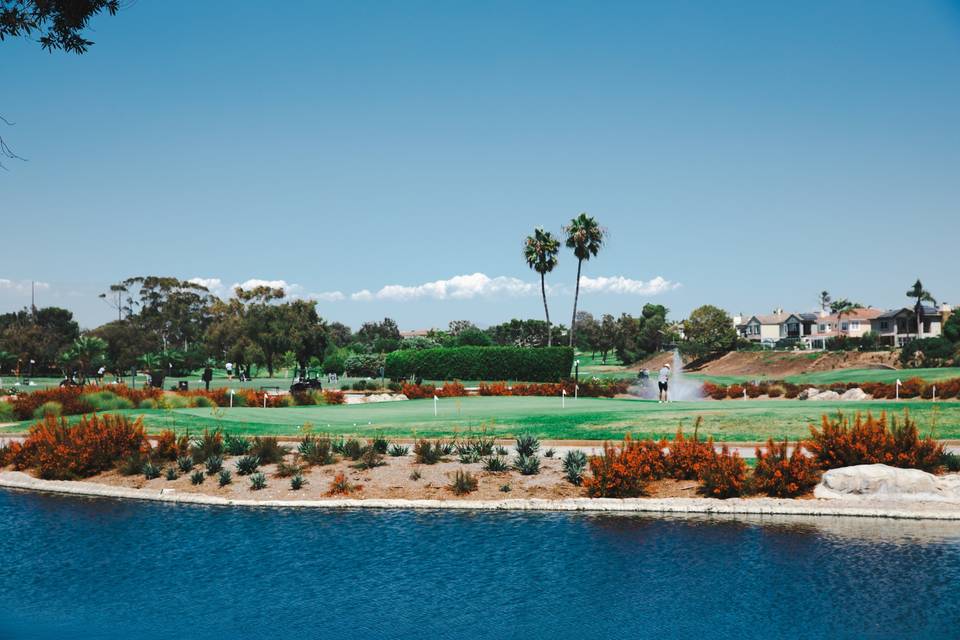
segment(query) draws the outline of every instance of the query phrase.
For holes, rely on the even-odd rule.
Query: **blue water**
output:
[[[834,637],[917,638],[960,638],[960,525],[847,519],[748,521],[570,514],[277,510],[244,510],[66,498],[0,491],[0,638],[602,638],[818,638]]]

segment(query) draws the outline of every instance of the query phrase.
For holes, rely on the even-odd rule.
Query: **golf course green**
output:
[[[307,424],[313,431],[368,436],[378,432],[391,437],[447,437],[469,430],[484,429],[503,438],[527,431],[547,439],[601,440],[622,438],[627,431],[638,437],[672,437],[680,424],[690,433],[698,416],[704,418],[700,433],[720,441],[759,441],[770,437],[795,439],[807,436],[809,423],[818,423],[824,413],[867,411],[901,416],[907,407],[923,433],[932,433],[939,438],[960,438],[960,402],[897,401],[837,402],[817,402],[793,400],[743,400],[661,403],[651,401],[588,398],[568,399],[562,408],[560,398],[532,397],[466,397],[439,400],[435,417],[433,400],[417,400],[351,405],[294,407],[270,409],[254,408],[196,408],[169,410],[127,410],[127,415],[142,416],[150,432],[168,428],[196,433],[206,428],[221,428],[230,433],[253,435],[299,435]],[[4,432],[25,431],[29,423],[4,428]]]

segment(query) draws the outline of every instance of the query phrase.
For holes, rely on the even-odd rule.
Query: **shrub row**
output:
[[[566,347],[537,348],[499,347],[457,347],[419,350],[400,350],[387,355],[385,367],[387,376],[393,379],[404,379],[414,377],[447,380],[522,380],[536,382],[555,382],[569,377],[573,362],[574,353],[572,348]]]
[[[893,399],[897,397],[896,383],[870,382],[841,382],[824,385],[805,384],[801,385],[779,381],[762,382],[758,384],[746,383],[742,384],[720,385],[708,381],[703,383],[703,394],[717,400],[727,399],[743,399],[745,392],[748,398],[755,398],[760,396],[796,398],[803,389],[814,388],[820,391],[830,390],[842,393],[850,389],[858,388],[876,399]],[[900,398],[907,399],[919,397],[931,400],[935,390],[937,399],[952,399],[960,397],[960,378],[929,382],[917,377],[913,377],[902,381],[899,393]]]

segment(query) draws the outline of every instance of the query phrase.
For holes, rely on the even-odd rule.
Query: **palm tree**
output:
[[[843,315],[846,315],[857,309],[862,309],[863,305],[859,303],[853,302],[845,298],[830,302],[830,310],[837,316],[837,326],[838,338],[841,331],[841,322]]]
[[[906,296],[917,299],[914,306],[914,317],[916,325],[917,338],[922,338],[923,334],[922,313],[923,302],[930,302],[935,305],[937,301],[929,291],[925,290],[921,281],[918,278],[911,289],[906,292]]]
[[[826,312],[830,305],[832,299],[828,291],[825,290],[820,293],[819,298],[819,303],[821,307],[822,311]]]
[[[585,213],[580,213],[577,217],[572,219],[569,225],[563,227],[566,234],[566,246],[572,249],[578,260],[577,276],[572,319],[569,337],[569,346],[573,347],[575,336],[576,318],[582,262],[597,255],[604,242],[605,230],[599,226],[596,220]]]
[[[528,266],[540,274],[541,282],[541,290],[544,306],[547,325],[548,347],[552,346],[552,334],[551,325],[545,290],[545,275],[553,270],[558,262],[559,241],[549,232],[539,227],[534,230],[534,234],[529,236],[525,239],[523,252],[525,260]]]
[[[76,339],[68,350],[63,356],[64,360],[77,363],[79,373],[81,378],[81,382],[85,382],[88,371],[91,365],[101,358],[108,348],[108,344],[103,339],[93,336],[81,336]]]

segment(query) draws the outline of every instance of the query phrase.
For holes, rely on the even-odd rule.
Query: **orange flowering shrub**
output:
[[[814,461],[803,453],[799,442],[791,455],[787,456],[788,444],[786,440],[781,443],[775,443],[772,438],[768,440],[766,450],[756,447],[756,465],[754,469],[754,480],[757,491],[773,497],[793,497],[809,492],[819,479],[819,474]]]
[[[720,453],[713,452],[710,458],[704,466],[700,475],[700,492],[709,497],[725,499],[740,496],[744,492],[747,474],[746,464],[736,451],[731,453],[725,444]]]
[[[714,450],[714,446],[712,437],[705,441],[699,440],[697,433],[703,418],[698,417],[692,439],[686,439],[680,427],[674,440],[669,446],[669,453],[666,459],[666,475],[672,478],[683,480],[698,479],[701,472],[706,464],[712,457]]]
[[[750,383],[745,385],[745,389],[749,398],[757,398],[764,393],[761,386]]]
[[[344,473],[341,471],[334,476],[328,495],[348,495],[354,491],[361,490],[364,488],[360,485],[355,485],[349,482]]]
[[[817,464],[822,470],[852,465],[880,463],[903,468],[917,468],[934,472],[939,466],[944,447],[929,436],[920,439],[915,421],[905,412],[903,425],[894,419],[892,428],[888,428],[885,411],[877,418],[868,412],[866,421],[858,411],[852,425],[841,412],[834,420],[823,414],[820,429],[810,425],[811,438],[803,445],[812,453]]]
[[[345,397],[343,391],[329,390],[325,390],[323,393],[326,403],[332,405],[339,405],[345,403]]]
[[[17,395],[12,402],[14,412],[19,420],[28,420],[32,418],[37,408],[48,402],[56,402],[62,405],[62,415],[72,415],[91,412],[94,408],[83,396],[84,388],[78,387],[55,387],[49,389],[45,389]]]
[[[435,392],[435,386],[427,384],[415,385],[417,384],[404,383],[401,389],[401,393],[407,396],[408,399],[415,399],[432,398]]]
[[[657,443],[650,440],[635,442],[628,433],[624,439],[622,447],[617,447],[605,442],[602,455],[589,457],[589,466],[592,475],[584,478],[584,485],[591,497],[610,497],[615,498],[636,497],[645,494],[649,480],[663,478],[666,470],[666,457],[663,451],[663,443]]]
[[[164,460],[174,460],[183,453],[178,439],[174,431],[167,429],[160,432],[156,438],[153,453],[157,458]],[[186,447],[189,447],[189,437],[183,436],[187,440]]]
[[[113,467],[121,460],[132,455],[147,455],[150,451],[150,445],[145,435],[141,418],[132,421],[125,416],[108,414],[100,416],[95,414],[83,417],[73,426],[69,425],[66,419],[49,417],[31,427],[28,435],[13,462],[18,469],[37,468],[41,477],[47,479],[72,479],[88,477]]]
[[[913,398],[921,395],[925,387],[925,383],[921,378],[913,377],[902,382],[900,389],[900,398]]]
[[[479,395],[484,396],[507,396],[512,395],[511,389],[507,386],[505,382],[499,382],[489,383],[481,382],[479,386]]]
[[[743,398],[744,394],[744,387],[738,384],[731,384],[727,389],[727,397],[731,399],[738,399]]]
[[[438,388],[435,392],[438,397],[462,397],[467,395],[465,388],[459,381],[455,381],[451,382],[445,382],[442,387]]]

